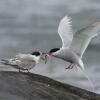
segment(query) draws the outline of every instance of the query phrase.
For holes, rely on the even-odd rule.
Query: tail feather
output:
[[[78,67],[79,65],[78,69],[82,72],[89,82],[91,86],[93,93],[94,91],[94,86],[87,73],[84,67],[84,65],[81,59],[79,59],[79,63]]]
[[[12,61],[12,59],[1,59],[0,62],[0,64],[11,66],[15,68],[19,69],[17,63],[16,65],[16,61]]]
[[[6,59],[2,59],[1,58],[0,63],[4,64],[8,64],[10,62]]]
[[[93,92],[95,92],[95,91],[93,83],[89,77],[86,71],[85,70],[85,69],[78,67],[81,72],[82,72],[89,82],[91,86]]]
[[[78,66],[82,69],[84,70],[85,69],[84,66],[83,61],[79,58]]]

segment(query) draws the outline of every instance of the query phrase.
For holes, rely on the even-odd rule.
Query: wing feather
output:
[[[86,49],[92,38],[93,38],[99,34],[100,30],[100,22],[95,22],[95,23],[87,27],[82,29],[75,33],[75,35],[74,35],[72,43],[70,48],[75,52],[76,52],[81,58],[84,53]]]
[[[71,18],[66,16],[60,21],[60,23],[58,29],[58,34],[60,35],[62,42],[62,47],[69,47],[72,41],[73,37],[72,27],[71,22]]]

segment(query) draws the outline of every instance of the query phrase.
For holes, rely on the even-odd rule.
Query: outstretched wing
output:
[[[95,23],[87,27],[82,29],[77,32],[76,33],[73,38],[73,40],[70,48],[75,52],[76,52],[81,58],[86,49],[88,45],[92,38],[93,38],[99,34],[100,30],[100,22],[95,22]]]
[[[71,23],[71,18],[66,16],[60,21],[60,23],[58,28],[58,32],[61,38],[62,42],[62,47],[69,47],[72,41],[73,37],[73,35]]]

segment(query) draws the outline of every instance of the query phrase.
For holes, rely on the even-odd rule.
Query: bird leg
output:
[[[73,69],[75,65],[76,64],[71,63],[66,69]]]

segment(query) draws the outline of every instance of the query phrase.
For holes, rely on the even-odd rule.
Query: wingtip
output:
[[[66,15],[66,16],[63,17],[61,21],[65,21],[66,20],[70,22],[72,18]]]

